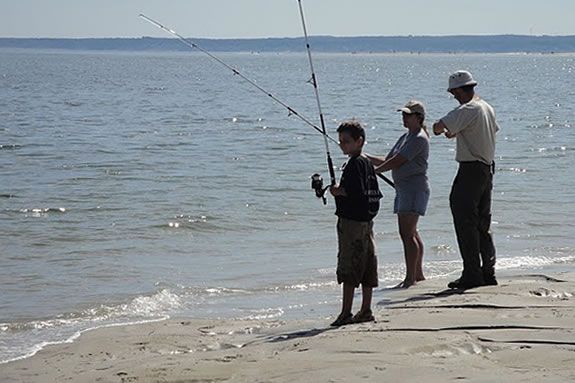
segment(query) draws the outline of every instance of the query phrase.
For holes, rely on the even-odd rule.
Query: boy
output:
[[[343,287],[342,310],[338,317],[331,325],[340,326],[347,324],[374,321],[374,317],[371,310],[372,288],[378,286],[377,261],[375,250],[373,234],[373,220],[379,209],[379,201],[382,195],[379,189],[374,167],[368,159],[361,155],[365,139],[365,132],[359,121],[344,121],[339,125],[338,130],[340,147],[343,153],[350,157],[344,168],[339,185],[331,186],[330,191],[335,198],[336,206],[338,242],[337,280]],[[362,305],[360,310],[356,315],[352,315],[352,305],[355,288],[362,284]]]

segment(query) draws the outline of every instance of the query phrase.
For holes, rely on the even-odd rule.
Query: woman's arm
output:
[[[378,166],[385,162],[386,158],[377,156],[374,156],[367,153],[363,153],[364,156],[371,161],[371,162],[374,166]]]
[[[388,171],[394,169],[398,168],[408,161],[408,159],[399,154],[394,154],[391,158],[387,159],[381,163],[382,164],[376,166],[375,169],[376,173],[380,173]]]

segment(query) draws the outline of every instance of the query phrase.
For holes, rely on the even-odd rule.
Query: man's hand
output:
[[[456,135],[456,133],[452,133],[446,130],[445,132],[445,136],[450,139],[455,137]]]
[[[456,133],[452,133],[448,131],[446,125],[440,120],[433,124],[433,131],[435,135],[439,135],[444,133],[447,138],[452,138],[456,136]]]
[[[440,120],[433,124],[433,131],[435,135],[439,135],[447,131],[446,125]]]

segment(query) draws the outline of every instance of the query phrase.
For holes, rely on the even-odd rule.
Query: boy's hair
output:
[[[341,122],[337,129],[337,133],[346,133],[350,135],[355,141],[362,137],[365,142],[365,131],[362,125],[359,121],[355,120],[349,120]]]

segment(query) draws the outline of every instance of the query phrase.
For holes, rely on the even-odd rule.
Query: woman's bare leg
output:
[[[419,249],[418,256],[416,264],[416,281],[422,281],[426,279],[423,273],[423,263],[424,245],[418,232],[417,230],[415,234],[419,245],[418,247]]]
[[[416,283],[419,277],[423,276],[421,271],[421,275],[418,275],[418,263],[423,253],[423,248],[417,233],[417,224],[419,216],[416,214],[398,214],[398,223],[400,236],[403,243],[406,266],[406,275],[404,281],[398,287],[406,288]]]

